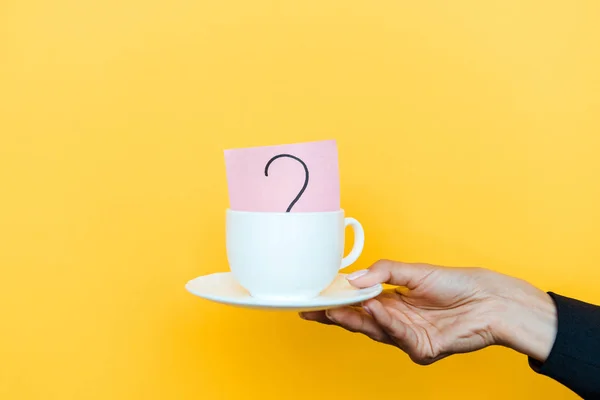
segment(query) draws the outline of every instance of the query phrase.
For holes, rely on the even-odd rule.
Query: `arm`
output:
[[[395,292],[383,294],[359,306],[302,314],[303,318],[329,324],[339,325],[353,332],[360,332],[375,340],[396,346],[408,354],[413,361],[422,365],[429,364],[452,354],[470,352],[492,345],[506,346],[527,355],[534,370],[557,380],[586,398],[600,398],[600,307],[594,306],[541,291],[525,281],[480,268],[451,268],[422,264],[407,264],[381,260],[368,270],[359,271],[347,276],[352,285],[361,288],[387,282],[398,287]]]
[[[537,372],[557,380],[577,393],[584,398],[600,398],[600,307],[558,295],[550,292],[556,308],[558,319],[558,327],[554,344],[548,357],[542,363],[534,357],[529,358],[530,365]]]

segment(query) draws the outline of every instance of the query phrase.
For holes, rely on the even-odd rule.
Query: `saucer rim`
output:
[[[206,294],[202,294],[192,291],[192,283],[200,279],[204,279],[210,276],[223,275],[232,275],[232,271],[220,271],[198,276],[188,281],[185,285],[185,289],[192,295],[211,301],[222,304],[247,308],[277,309],[282,310],[297,310],[301,309],[312,310],[324,309],[336,307],[341,307],[359,303],[375,297],[382,293],[384,289],[382,284],[377,284],[373,286],[356,290],[356,296],[346,298],[338,299],[320,295],[309,299],[300,300],[280,301],[269,300],[253,297],[249,295],[239,298],[235,298],[223,296]],[[344,277],[349,274],[344,273],[338,273],[337,277]]]

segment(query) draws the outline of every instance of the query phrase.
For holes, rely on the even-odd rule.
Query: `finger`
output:
[[[373,319],[394,342],[402,350],[410,355],[411,351],[414,347],[417,340],[414,332],[410,329],[388,310],[381,302],[376,299],[371,299],[365,303],[364,307],[372,315]]]
[[[309,321],[313,321],[328,325],[334,325],[335,323],[333,322],[326,316],[325,311],[310,311],[306,312],[300,312],[299,315],[301,318]]]
[[[366,288],[381,283],[386,283],[398,286],[404,286],[411,290],[415,289],[423,280],[437,268],[427,264],[411,264],[396,262],[388,260],[380,260],[374,264],[367,270],[357,271],[347,277],[348,281],[354,286],[360,288]]]
[[[344,308],[331,309],[326,311],[327,318],[349,331],[361,333],[376,341],[389,344],[394,343],[386,333],[369,314],[362,309],[357,307],[342,307]]]

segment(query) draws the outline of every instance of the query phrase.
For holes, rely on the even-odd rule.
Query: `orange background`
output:
[[[0,1],[0,399],[353,399],[402,397],[439,399],[576,398],[570,391],[530,370],[524,357],[501,347],[451,358],[429,367],[414,366],[401,352],[335,328],[306,323],[293,314],[230,308],[200,300],[183,291],[185,282],[198,275],[227,269],[224,246],[224,209],[228,206],[222,149],[335,138],[339,145],[343,207],[365,225],[366,250],[354,269],[365,268],[380,257],[454,265],[481,265],[527,279],[540,287],[599,303],[600,149],[600,4],[596,1],[279,1],[67,1]]]

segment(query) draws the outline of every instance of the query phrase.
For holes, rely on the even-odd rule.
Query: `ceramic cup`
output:
[[[299,213],[257,212],[236,211],[228,209],[226,213],[226,239],[227,255],[232,273],[240,285],[250,292],[253,297],[279,301],[291,301],[316,297],[333,282],[339,270],[348,266],[356,261],[362,252],[364,244],[364,230],[356,219],[344,217],[344,211]],[[347,256],[343,258],[346,226],[352,226],[355,236],[353,248]]]

